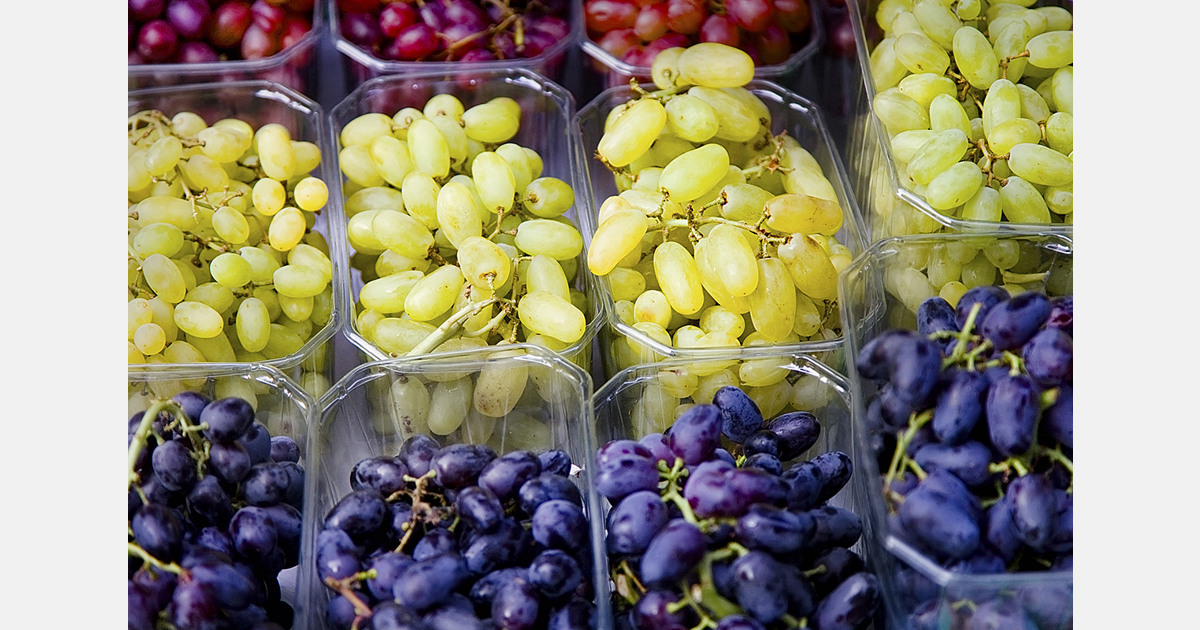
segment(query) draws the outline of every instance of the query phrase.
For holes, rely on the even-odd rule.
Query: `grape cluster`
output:
[[[391,61],[453,61],[476,62],[537,57],[571,35],[566,0],[438,0],[428,1],[388,0],[337,0],[341,36],[380,59]]]
[[[874,13],[883,37],[870,51],[869,65],[876,92],[871,108],[884,127],[902,186],[923,198],[929,206],[943,215],[973,221],[1033,224],[1072,223],[1073,176],[1072,13],[1058,6],[1026,8],[1017,4],[987,4],[976,0],[947,4],[938,0],[883,0]]]
[[[129,418],[129,592],[128,621],[130,630],[225,628],[248,630],[268,630],[292,627],[292,607],[281,599],[279,572],[297,565],[302,527],[302,502],[305,475],[299,446],[289,435],[272,435],[256,418],[251,404],[240,397],[212,399],[201,393],[186,390]]]
[[[296,44],[311,31],[315,0],[129,0],[129,65],[191,63],[211,63],[230,60],[251,60],[269,57]]]
[[[610,441],[596,452],[595,490],[612,502],[605,543],[616,590],[619,627],[641,630],[680,630],[702,626],[722,630],[809,627],[819,630],[865,628],[883,599],[877,577],[865,569],[863,558],[849,548],[861,538],[863,522],[854,511],[828,503],[848,483],[854,467],[848,455],[835,450],[800,460],[820,437],[821,423],[811,412],[793,411],[766,420],[756,404],[741,388],[721,387],[709,403],[692,405],[663,433],[651,433],[636,441],[628,438]]]
[[[581,493],[572,478],[572,458],[562,450],[515,450],[499,455],[488,446],[470,443],[440,444],[430,436],[416,435],[404,440],[396,455],[372,456],[358,461],[349,473],[351,492],[341,497],[325,516],[316,540],[314,560],[318,577],[334,594],[326,607],[325,620],[330,628],[344,630],[352,627],[471,630],[484,628],[578,630],[596,626],[590,536]]]
[[[861,376],[879,385],[868,401],[866,421],[880,469],[890,532],[951,572],[971,574],[1071,570],[1073,543],[1073,445],[1072,360],[1073,300],[1069,295],[1051,298],[1036,290],[1011,296],[1002,288],[989,285],[969,289],[954,306],[939,296],[926,299],[917,310],[917,330],[892,328],[871,339],[857,354],[855,366]],[[909,605],[911,628],[939,628],[938,614],[966,619],[974,613],[981,628],[1002,618],[1021,627],[1070,628],[1070,587],[1040,585],[1011,594],[950,592],[941,595],[937,586],[907,567],[897,569],[897,591]],[[939,609],[939,596],[950,600],[952,613]]]
[[[781,63],[809,42],[812,23],[812,8],[807,0],[726,0],[719,2],[703,0],[586,0],[583,4],[587,36],[603,50],[624,63],[637,67],[650,68],[659,53],[669,48],[690,46],[697,43],[712,42],[740,48],[751,57],[755,65],[773,65]]]
[[[349,243],[355,252],[350,264],[360,272],[363,283],[358,292],[357,331],[369,342],[391,356],[484,347],[506,342],[528,342],[560,352],[583,339],[591,313],[586,293],[574,287],[584,239],[570,218],[563,216],[576,202],[572,186],[561,178],[542,175],[542,158],[535,150],[513,142],[521,123],[521,104],[501,95],[468,107],[455,96],[445,93],[431,97],[422,108],[404,107],[393,115],[365,112],[341,128],[339,164],[347,182],[344,188]]]
[[[296,139],[283,123],[266,123],[254,129],[247,121],[230,117],[210,123],[188,110],[170,117],[158,110],[143,110],[129,117],[128,184],[128,340],[129,363],[252,362],[291,356],[330,321],[333,307],[332,266],[325,237],[312,229],[329,195],[324,180],[309,174],[320,167],[321,150],[315,143]]]
[[[589,270],[607,280],[619,321],[668,348],[738,347],[836,338],[840,333],[836,305],[838,272],[852,260],[852,251],[836,238],[845,217],[833,186],[814,157],[791,136],[771,133],[771,115],[765,103],[746,86],[753,76],[753,63],[743,51],[722,44],[710,43],[666,50],[656,58],[653,74],[657,92],[644,92],[610,111],[595,150],[597,159],[614,172],[618,193],[601,202],[588,251]],[[619,366],[652,360],[633,339],[612,348]]]

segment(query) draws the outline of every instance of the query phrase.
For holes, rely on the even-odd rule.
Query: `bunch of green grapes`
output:
[[[901,185],[924,199],[930,207],[948,217],[981,222],[1036,224],[1070,224],[1073,220],[1073,14],[1057,6],[1027,8],[1031,1],[937,0],[882,0],[873,14],[884,36],[871,50],[869,63],[876,93],[871,105],[886,132]]]
[[[333,309],[332,265],[324,235],[312,229],[328,198],[327,185],[313,173],[321,163],[321,149],[312,142],[293,138],[287,126],[271,122],[255,128],[244,120],[232,117],[209,123],[194,112],[184,111],[169,117],[158,110],[144,110],[128,118],[128,293],[128,363],[258,362],[292,356],[331,320]]]
[[[639,91],[637,96],[609,112],[595,155],[614,173],[619,192],[601,203],[588,252],[589,270],[607,279],[619,320],[648,338],[674,349],[744,347],[836,338],[839,334],[836,303],[838,273],[854,258],[850,249],[836,238],[845,218],[833,187],[815,158],[787,133],[772,134],[770,110],[746,85],[753,76],[753,62],[745,52],[723,44],[707,43],[660,52],[652,68],[656,92]],[[654,353],[630,337],[618,339],[612,350],[620,367],[655,359]]]
[[[354,251],[351,263],[364,281],[357,294],[355,325],[362,337],[390,356],[417,355],[523,342],[563,351],[585,338],[590,312],[587,295],[575,286],[579,258],[583,249],[582,234],[566,213],[574,204],[574,190],[566,180],[542,174],[542,158],[536,151],[513,141],[520,127],[521,105],[510,97],[496,97],[469,107],[452,94],[437,94],[420,109],[406,106],[392,115],[365,112],[341,128],[339,162],[344,178],[349,242]]]

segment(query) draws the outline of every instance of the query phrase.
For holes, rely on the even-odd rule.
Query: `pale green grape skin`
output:
[[[925,193],[926,199],[935,210],[948,210],[964,204],[976,194],[984,182],[984,175],[978,165],[973,162],[965,161],[955,163],[933,178],[928,185]]]
[[[1063,186],[1071,183],[1073,178],[1073,163],[1064,155],[1049,147],[1033,143],[1022,143],[1014,146],[1009,153],[1008,164],[1013,173],[1034,184],[1046,186]]]

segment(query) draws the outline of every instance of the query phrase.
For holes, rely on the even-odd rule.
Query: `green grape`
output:
[[[922,30],[926,34],[943,49],[950,50],[957,32],[962,26],[962,22],[949,7],[947,3],[942,2],[942,0],[916,0],[913,5],[912,12]]]
[[[206,156],[219,163],[235,162],[250,146],[250,142],[242,143],[243,137],[231,129],[220,127],[209,127],[202,130],[197,134],[197,138],[201,143],[201,149]]]
[[[615,302],[626,301],[632,302],[646,290],[645,276],[636,271],[622,267],[615,267],[607,275],[609,289]]]
[[[957,93],[957,89],[953,81],[945,76],[928,73],[919,73],[906,76],[899,83],[897,88],[903,93],[919,103],[923,108],[928,109],[934,98],[940,95],[955,97]]]
[[[168,135],[158,139],[147,149],[145,168],[151,176],[161,178],[172,172],[176,167],[183,155],[183,146],[179,138],[173,135]]]
[[[142,261],[141,268],[143,278],[155,295],[172,304],[176,304],[182,301],[186,295],[187,287],[184,277],[179,267],[169,258],[161,254],[156,253],[148,256]]]
[[[469,140],[463,127],[458,121],[449,117],[440,115],[427,118],[441,133],[445,140],[451,164],[459,164],[467,160],[469,149]]]
[[[1053,96],[1053,101],[1058,112],[1073,114],[1073,68],[1070,66],[1065,66],[1055,71],[1051,78],[1051,92]]]
[[[925,190],[925,197],[930,206],[937,210],[950,210],[964,204],[975,195],[984,183],[985,177],[978,165],[973,162],[966,161],[953,164],[937,175],[930,181]]]
[[[780,245],[777,250],[778,257],[792,277],[795,287],[813,299],[822,300],[835,300],[837,296],[837,273],[828,254],[817,241],[810,236],[794,234],[788,242]]]
[[[660,290],[650,289],[637,296],[633,304],[632,323],[641,322],[651,322],[661,327],[665,330],[670,324],[674,311],[665,295]]]
[[[1073,175],[1073,162],[1064,155],[1049,147],[1034,143],[1027,142],[1014,145],[1009,153],[1008,164],[1014,174],[1034,184],[1046,186],[1059,186],[1071,184]]]
[[[184,232],[177,227],[169,223],[151,223],[138,230],[134,235],[132,246],[135,253],[142,258],[157,253],[171,258],[184,247]]]
[[[976,257],[962,267],[962,283],[969,288],[994,284],[996,279],[997,271],[995,267],[981,251]]]
[[[757,251],[743,235],[744,229],[728,225],[715,225],[707,236],[709,254],[726,292],[732,297],[748,297],[753,293],[759,281],[757,265],[755,259]]]
[[[283,294],[278,295],[280,307],[287,319],[296,324],[304,326],[305,330],[301,336],[306,338],[311,336],[311,329],[312,323],[310,321],[314,307],[314,297],[293,298]]]
[[[1063,7],[1057,6],[1045,6],[1030,9],[1045,19],[1046,23],[1045,31],[1067,31],[1072,29],[1073,23],[1073,17],[1072,12]]]
[[[915,268],[901,266],[888,269],[885,273],[885,287],[894,296],[910,311],[915,313],[923,301],[937,294],[927,278],[922,272]]]
[[[742,314],[749,312],[749,302],[747,296],[733,296],[725,286],[724,280],[719,268],[720,261],[711,255],[712,248],[710,239],[705,238],[700,240],[694,247],[694,257],[700,273],[702,285],[716,303],[735,313]]]
[[[434,236],[421,222],[405,213],[397,210],[383,209],[374,212],[370,222],[370,229],[377,242],[385,248],[412,259],[424,258],[434,243]]]
[[[185,341],[178,340],[168,345],[161,353],[168,363],[203,363],[208,361],[204,355],[193,345]]]
[[[252,273],[251,281],[258,284],[263,284],[272,282],[274,271],[280,267],[279,261],[270,254],[263,250],[252,246],[246,246],[238,249],[238,254],[247,260],[250,265]]]
[[[304,215],[298,208],[290,207],[285,207],[273,216],[267,232],[267,240],[272,248],[281,252],[285,252],[296,246],[303,239],[308,227],[307,220]]]
[[[228,206],[220,206],[214,213],[211,219],[214,230],[218,237],[231,244],[239,244],[247,242],[250,236],[250,226],[244,214]]]
[[[472,176],[484,207],[490,212],[507,211],[512,208],[517,188],[516,180],[513,170],[507,161],[495,152],[485,151],[477,155],[472,165]]]
[[[359,300],[363,307],[372,311],[385,315],[399,314],[404,311],[405,301],[409,293],[419,280],[424,277],[424,272],[412,270],[402,272],[372,280],[364,284],[359,291]]]
[[[231,308],[235,300],[232,290],[215,282],[203,282],[190,289],[185,296],[185,302],[196,302],[208,305],[219,314],[224,314]]]
[[[371,160],[374,172],[387,183],[397,187],[401,186],[405,178],[415,167],[407,144],[389,134],[378,135],[366,145],[367,153]],[[361,150],[357,150],[355,155],[362,155]],[[352,181],[361,182],[352,177]]]
[[[899,82],[910,72],[896,57],[894,47],[895,37],[889,36],[880,41],[873,50],[869,58],[869,63],[876,93],[897,86]]]
[[[893,37],[897,37],[904,34],[913,33],[924,35],[924,32],[911,9],[911,8],[905,10],[896,12],[892,20],[892,24],[890,32]]]
[[[719,332],[735,338],[740,337],[746,329],[745,320],[741,315],[719,305],[714,305],[704,309],[700,314],[698,325],[702,332],[707,334]],[[754,272],[757,277],[757,264]]]
[[[303,265],[319,270],[327,283],[332,281],[333,274],[332,263],[327,253],[318,247],[307,243],[300,243],[286,254],[286,262],[291,265]]]
[[[449,175],[451,162],[448,144],[438,127],[428,119],[415,120],[407,131],[408,145],[415,171],[424,173],[434,178],[444,178]]]
[[[972,86],[981,90],[986,90],[1001,76],[999,61],[995,51],[985,35],[976,28],[968,25],[962,27],[954,34],[951,47],[958,69]]]
[[[520,125],[520,108],[513,100],[506,97],[497,97],[469,108],[461,115],[466,137],[485,143],[499,144],[507,141],[516,135]]]
[[[431,395],[425,384],[414,376],[404,375],[396,375],[389,386],[387,408],[391,413],[373,415],[375,429],[386,436],[395,433],[405,436],[429,432],[428,421],[431,402]]]
[[[525,271],[526,284],[529,291],[540,291],[550,293],[569,300],[571,296],[571,289],[565,273],[559,263],[551,257],[543,255],[536,255],[531,258]],[[610,282],[612,277],[610,273]]]
[[[359,186],[365,187],[380,186],[384,185],[386,181],[376,166],[375,160],[371,153],[370,146],[364,145],[355,145],[346,147],[340,150],[338,156],[339,168],[349,181]]]
[[[278,123],[268,123],[258,128],[254,135],[254,143],[256,147],[260,166],[267,177],[281,181],[289,179],[294,174],[295,158],[291,145],[291,136],[287,128]]]
[[[989,137],[996,126],[1006,122],[1021,117],[1021,97],[1013,82],[1007,79],[998,79],[991,85],[983,102],[982,118],[984,134]]]
[[[1033,88],[1023,83],[1017,83],[1016,86],[1020,94],[1022,106],[1021,116],[1040,124],[1047,122],[1051,115],[1051,111],[1044,98]]]
[[[962,105],[955,97],[942,94],[935,97],[930,103],[929,107],[930,127],[932,131],[941,131],[952,128],[961,130],[970,141],[973,133],[971,122]]]
[[[713,42],[703,42],[689,46],[681,53],[676,62],[680,81],[693,85],[714,88],[729,88],[743,86],[753,78],[755,65],[749,54],[736,47]]]
[[[952,128],[938,132],[919,149],[908,164],[907,175],[919,184],[928,185],[935,177],[943,172],[962,158],[970,145],[967,137],[960,129]]]
[[[643,237],[647,231],[647,220],[645,215],[639,211],[630,208],[625,210],[617,210],[602,220],[594,233],[587,255],[589,271],[599,276],[607,275],[625,257],[639,248]]]
[[[1063,155],[1070,155],[1073,150],[1073,115],[1062,111],[1051,114],[1046,122],[1045,130],[1046,144],[1052,149]]]
[[[533,170],[531,166],[527,151],[522,147],[514,143],[505,143],[495,148],[495,153],[504,159],[512,170],[514,177],[514,188],[517,193],[522,193],[534,178]]]
[[[229,363],[238,361],[237,354],[226,334],[222,331],[210,337],[202,337],[190,335],[186,338],[189,343],[204,355],[205,359],[209,362]]]
[[[177,338],[178,329],[174,322],[174,308],[172,304],[167,302],[158,296],[147,301],[152,313],[152,317],[151,321],[163,329],[165,335],[169,344]]]
[[[961,277],[961,270],[962,266],[943,246],[935,246],[931,254],[926,270],[927,279],[934,288],[943,287],[946,283],[958,281]]]
[[[654,57],[651,67],[651,80],[659,89],[668,89],[676,87],[683,87],[687,85],[680,77],[678,69],[678,61],[685,49],[684,47],[671,47],[661,51]]]
[[[931,73],[935,75],[943,75],[949,67],[950,59],[946,50],[929,37],[920,33],[910,32],[898,36],[894,44],[896,58],[912,73]]]
[[[1048,209],[1058,215],[1071,215],[1073,210],[1073,186],[1070,184],[1063,186],[1048,186],[1043,193]]]
[[[543,291],[530,291],[518,303],[518,314],[521,324],[537,334],[544,335],[568,344],[574,343],[583,337],[586,330],[587,321],[582,311],[569,301],[555,294]]]
[[[1011,240],[996,240],[983,248],[982,252],[987,260],[998,269],[1003,270],[1009,270],[1017,263],[1021,255],[1019,242]]]
[[[208,305],[201,302],[191,301],[182,301],[174,307],[174,321],[179,330],[193,337],[204,339],[213,337],[221,333],[224,327],[224,321],[219,312]]]
[[[241,287],[249,283],[253,276],[253,270],[249,262],[238,253],[226,252],[218,255],[210,264],[210,273],[216,282],[231,289]]]
[[[267,178],[262,178],[257,181],[252,188],[252,202],[256,210],[265,216],[270,217],[279,212],[285,206],[287,196],[285,187],[278,181]]]
[[[680,155],[665,166],[659,180],[659,186],[673,201],[682,204],[692,201],[715,186],[727,173],[730,165],[728,153],[724,147],[715,143],[709,143]]]
[[[305,339],[296,332],[281,323],[273,323],[269,325],[271,331],[267,344],[262,351],[263,355],[271,359],[277,359],[296,354],[303,347]]]
[[[992,41],[993,49],[1002,66],[1002,78],[1014,83],[1020,80],[1023,75],[1028,62],[1027,58],[1019,55],[1025,51],[1027,43],[1033,35],[1032,30],[1024,20],[1016,19],[998,28],[994,24],[989,27],[989,36],[992,32],[997,34]]]
[[[400,190],[386,186],[374,186],[359,189],[345,198],[344,210],[347,217],[352,217],[367,210],[380,209],[405,210],[405,206],[403,194]]]
[[[1053,69],[1064,67],[1073,63],[1073,31],[1066,31],[1057,31],[1045,32],[1030,39],[1027,44],[1026,49],[1029,53],[1028,61],[1032,65],[1040,68]]]
[[[895,134],[890,141],[890,147],[895,161],[899,164],[905,165],[912,160],[920,149],[938,133],[931,129],[913,129]]]
[[[1009,176],[1000,191],[1000,198],[1004,217],[1013,223],[1046,224],[1050,223],[1050,214],[1045,201],[1040,192],[1029,182],[1018,176]]]
[[[930,122],[927,110],[910,97],[900,92],[898,88],[890,88],[876,94],[872,102],[872,107],[876,115],[884,125],[889,135],[893,136],[902,132],[910,130],[921,130],[930,128]]]
[[[983,0],[959,0],[955,5],[955,12],[956,16],[963,20],[973,20],[979,17],[984,5]]]
[[[517,229],[515,245],[522,251],[530,255],[544,254],[556,260],[565,260],[577,257],[583,250],[583,239],[578,229],[568,223],[553,219],[532,219],[521,222]]]
[[[291,145],[294,161],[294,177],[298,177],[306,173],[310,173],[319,167],[321,159],[321,150],[319,146],[313,142],[292,140]]]
[[[692,94],[684,93],[676,96],[669,100],[665,106],[665,110],[667,115],[665,128],[668,132],[685,140],[697,143],[706,142],[715,135],[719,127],[719,121],[716,111],[707,103]]]
[[[999,156],[1006,154],[1015,146],[1022,143],[1036,143],[1040,141],[1042,134],[1041,127],[1035,121],[1022,117],[1018,117],[999,124],[993,127],[987,138],[988,147],[992,154]]]
[[[746,142],[755,138],[765,126],[769,128],[770,122],[770,113],[763,102],[751,91],[743,87],[715,88],[695,86],[688,90],[688,94],[695,96],[710,105],[718,115],[718,129],[714,137],[733,142]]]
[[[553,218],[561,215],[574,205],[575,199],[573,188],[564,180],[554,177],[540,177],[531,181],[525,189],[523,203],[524,208],[533,215],[542,218]]]
[[[321,270],[303,265],[290,264],[277,269],[273,275],[274,287],[279,294],[294,298],[312,297],[322,292],[329,282]]]
[[[525,390],[529,380],[529,364],[521,362],[506,362],[501,359],[508,355],[498,356],[489,356],[489,361],[481,368],[474,384],[473,399],[473,409],[486,417],[503,418],[513,411]]]
[[[640,99],[624,107],[613,122],[611,127],[604,132],[597,145],[597,153],[613,167],[626,166],[648,151],[655,140],[666,125],[667,115],[665,108],[659,101],[652,99]]]
[[[756,260],[758,268],[758,282],[752,294],[748,296],[750,317],[756,331],[772,342],[782,341],[792,331],[796,309],[796,286],[793,282],[792,274],[785,262],[777,258],[761,258]]]
[[[429,230],[437,229],[440,225],[437,209],[441,186],[428,174],[413,171],[406,176],[400,189],[403,206],[411,216],[419,221]]]
[[[439,233],[445,236],[452,246],[457,247],[459,242],[469,236],[482,236],[481,212],[485,212],[477,204],[474,193],[463,183],[451,181],[441,188],[437,195],[436,212],[440,228]]]
[[[142,298],[135,298],[130,300],[127,305],[128,327],[128,339],[132,339],[135,332],[138,328],[153,321],[154,313],[149,300]]]
[[[735,221],[756,222],[761,217],[765,204],[776,195],[756,185],[747,183],[725,185],[721,190],[725,197],[725,201],[720,208],[721,217]]]
[[[138,224],[143,227],[156,223],[167,223],[173,225],[181,230],[188,231],[194,230],[197,226],[197,220],[193,210],[193,205],[185,199],[164,195],[153,195],[137,203],[132,209],[132,213],[136,213]]]
[[[401,356],[407,353],[435,332],[436,328],[430,324],[405,318],[395,317],[383,317],[374,324],[372,341],[382,350],[394,356]]]
[[[512,269],[512,262],[509,256],[497,245],[491,241],[480,236],[469,236],[461,241],[458,251],[458,263],[467,282],[476,287],[483,289],[500,287],[509,280]]]
[[[461,268],[451,265],[444,265],[424,277],[413,286],[406,297],[404,310],[408,317],[419,322],[427,322],[436,318],[445,313],[455,303],[456,297],[465,281]]]
[[[339,135],[340,144],[344,147],[359,146],[368,146],[379,137],[391,135],[393,122],[391,117],[381,113],[364,113],[348,121],[342,129]]]

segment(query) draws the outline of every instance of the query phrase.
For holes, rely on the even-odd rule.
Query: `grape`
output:
[[[846,579],[819,603],[812,619],[813,627],[822,630],[844,628],[848,629],[861,627],[863,623],[870,619],[882,603],[882,596],[878,579],[871,573],[859,572]]]
[[[705,547],[705,539],[703,534],[696,526],[681,519],[674,519],[667,523],[651,540],[641,558],[639,566],[639,575],[643,583],[651,587],[672,585],[690,572],[703,556]]]
[[[154,0],[131,3],[129,15],[131,32],[139,32],[139,38],[130,37],[130,56],[136,52],[137,63],[188,64],[261,58],[294,45],[312,29],[313,5],[302,3],[271,3],[264,1],[229,0],[224,2],[208,2],[204,0]]]
[[[634,554],[644,551],[652,538],[668,521],[669,513],[666,505],[661,499],[656,491],[642,490],[628,495],[621,499],[609,514],[607,522],[607,546],[609,553],[622,554]]]
[[[734,586],[734,595],[739,606],[752,617],[763,623],[770,623],[782,617],[787,611],[788,600],[784,581],[779,563],[768,554],[760,551],[750,551],[733,562],[732,567]]]

